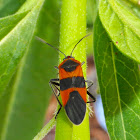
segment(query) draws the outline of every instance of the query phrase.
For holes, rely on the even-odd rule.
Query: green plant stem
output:
[[[42,140],[48,132],[52,129],[55,124],[55,117],[51,119],[42,129],[34,138],[33,140]]]
[[[66,54],[66,55],[70,55],[72,50],[74,46],[82,37],[86,35],[86,0],[62,0],[61,17],[60,36],[60,50]],[[84,120],[81,124],[77,126],[72,124],[67,117],[64,111],[64,108],[62,108],[57,118],[56,132],[55,139],[58,140],[78,140],[78,139],[82,140],[86,140],[90,139],[89,126],[89,119],[88,112],[87,110],[86,116]],[[85,61],[86,63],[86,39],[83,39],[78,45],[74,51],[72,55],[78,60],[81,62]],[[85,79],[86,79],[86,64],[85,64],[81,67],[83,67],[83,71]],[[61,53],[60,56],[59,62],[61,63],[63,60],[64,57]]]

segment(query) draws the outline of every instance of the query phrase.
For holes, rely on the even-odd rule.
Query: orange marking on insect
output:
[[[79,94],[80,92],[80,95],[86,104],[87,100],[87,95],[86,97],[87,93],[86,95],[87,89],[85,88],[69,88],[69,89],[62,91],[60,91],[61,99],[62,97],[62,102],[63,106],[65,106],[69,98],[69,94],[73,91],[78,91]]]

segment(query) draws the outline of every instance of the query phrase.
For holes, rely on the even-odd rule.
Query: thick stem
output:
[[[72,50],[74,46],[82,37],[86,35],[86,0],[62,0],[61,17],[60,36],[60,50],[66,54],[66,55],[70,55]],[[57,120],[56,130],[56,134],[55,139],[58,140],[78,140],[78,139],[82,140],[86,140],[90,139],[89,126],[89,119],[88,112],[87,110],[86,116],[84,120],[81,124],[77,126],[72,124],[67,117],[64,111],[64,109],[62,109],[58,115]],[[83,39],[77,46],[74,51],[72,55],[73,55],[73,57],[81,62],[85,61],[86,63],[86,39]],[[86,64],[85,64],[81,67],[83,67],[83,71],[85,79],[86,79]],[[60,56],[60,64],[63,60],[64,57],[61,53]]]

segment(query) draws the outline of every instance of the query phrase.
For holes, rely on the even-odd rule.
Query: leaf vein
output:
[[[125,83],[129,83],[128,84],[132,89],[135,95],[139,102],[140,105],[140,102],[139,97],[138,97],[136,92],[135,91],[133,86],[127,81],[125,77],[123,77],[118,71],[117,74],[125,81],[127,82]]]
[[[124,134],[124,139],[126,140],[125,128],[124,123],[123,116],[122,112],[120,99],[119,90],[117,78],[117,73],[115,64],[115,60],[113,50],[113,46],[111,43],[111,48],[112,58],[114,71],[115,75],[115,79],[117,91],[118,97],[118,103],[119,105],[121,118],[122,122],[122,126]]]
[[[140,119],[140,116],[131,108],[122,100],[120,101],[131,111]]]
[[[130,135],[136,140],[138,139],[136,138],[135,137],[135,136],[130,133],[126,131],[126,133]]]

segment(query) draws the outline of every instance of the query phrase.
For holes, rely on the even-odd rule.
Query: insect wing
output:
[[[79,125],[83,120],[85,116],[86,110],[86,104],[78,92],[79,91],[74,91],[70,93],[69,99],[66,105],[65,106],[65,110],[68,117],[72,122],[73,123],[76,125]]]

